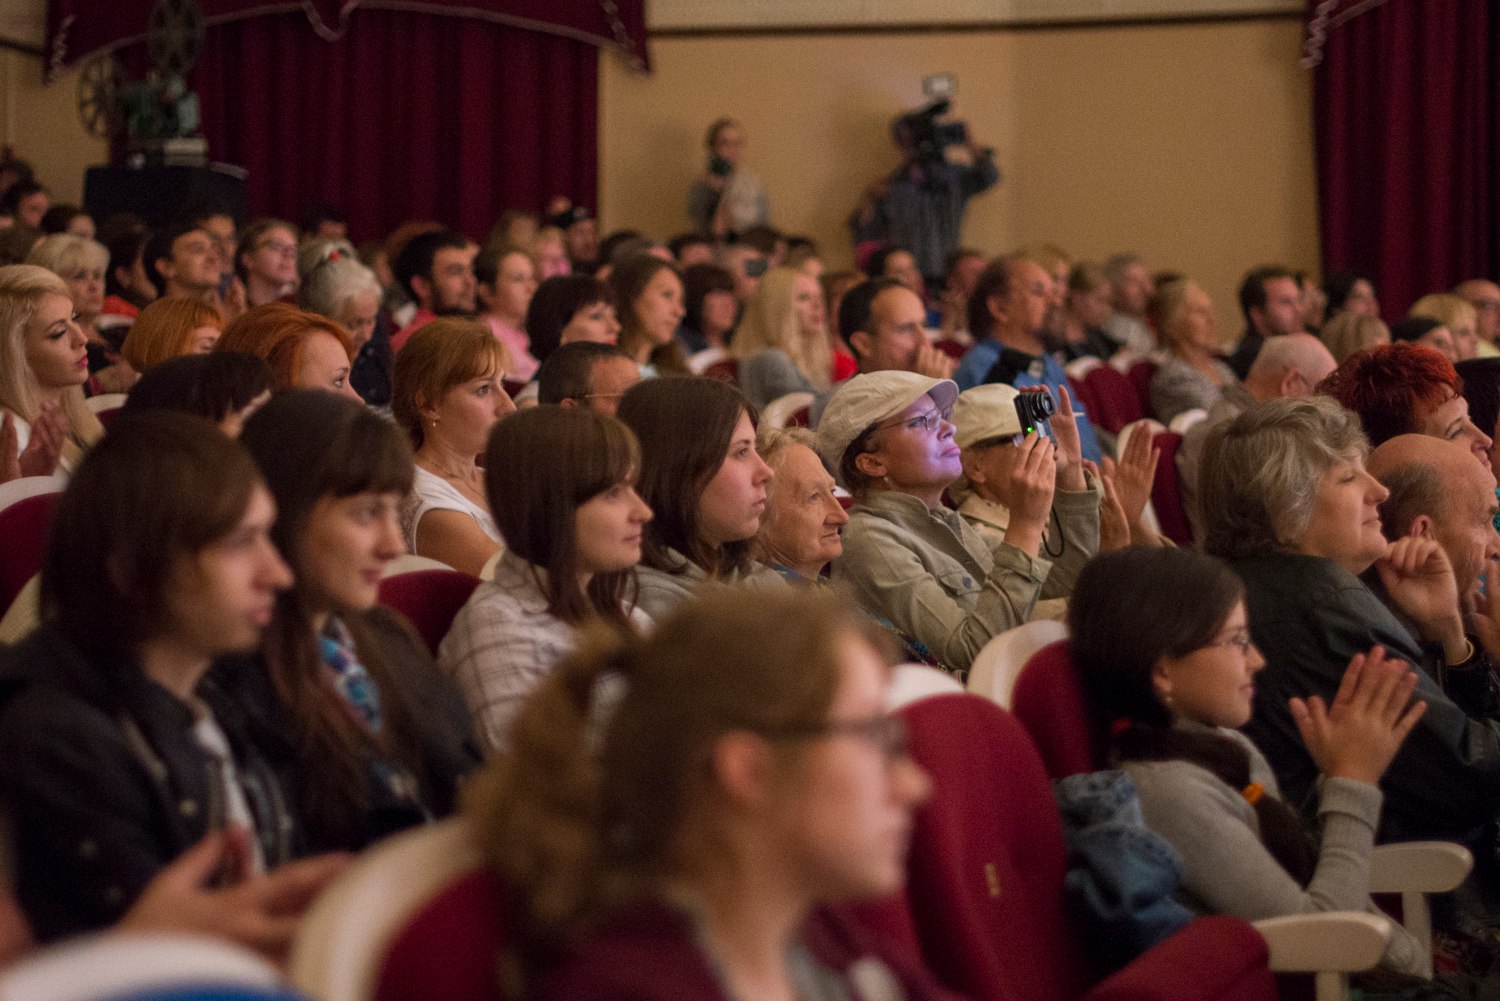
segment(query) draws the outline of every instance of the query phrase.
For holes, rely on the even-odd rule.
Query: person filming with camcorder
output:
[[[994,186],[1000,179],[993,148],[976,143],[965,122],[949,119],[950,100],[938,99],[921,108],[898,116],[891,125],[892,139],[902,155],[902,162],[893,172],[870,183],[849,220],[856,247],[878,244],[904,247],[912,253],[928,287],[940,287],[946,258],[957,249],[966,200]],[[949,151],[958,146],[967,151],[968,163],[949,160]]]

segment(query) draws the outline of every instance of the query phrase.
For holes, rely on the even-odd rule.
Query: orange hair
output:
[[[222,314],[216,307],[189,297],[174,296],[159,299],[146,306],[133,323],[121,348],[121,354],[133,368],[142,373],[167,360],[188,353],[192,331],[207,325],[223,332],[224,324]]]
[[[327,332],[338,341],[351,361],[354,351],[349,333],[343,326],[328,318],[283,302],[272,302],[250,309],[228,327],[216,346],[217,350],[236,351],[261,357],[270,365],[273,373],[273,388],[279,390],[294,387],[309,334]]]

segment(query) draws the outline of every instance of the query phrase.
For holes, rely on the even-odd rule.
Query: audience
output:
[[[1435,320],[1448,330],[1453,344],[1455,362],[1473,359],[1477,356],[1479,341],[1477,330],[1477,312],[1469,302],[1455,294],[1437,293],[1424,296],[1415,302],[1408,312],[1408,317],[1419,317]]]
[[[383,290],[374,271],[362,264],[347,241],[315,238],[304,242],[298,253],[298,305],[328,318],[347,329],[355,354],[351,367],[350,383],[365,402],[377,406],[389,405],[391,391],[391,355],[389,318],[381,313]]]
[[[482,249],[474,261],[477,295],[482,308],[480,318],[506,348],[509,356],[507,376],[518,381],[532,380],[540,361],[530,353],[525,323],[530,302],[538,286],[535,265],[527,252],[514,245]]]
[[[737,382],[749,402],[758,409],[791,392],[826,393],[832,382],[833,356],[819,283],[811,276],[790,268],[775,268],[766,274],[747,306],[731,347],[731,355],[738,361]]]
[[[1059,349],[1067,362],[1084,357],[1109,358],[1118,349],[1105,331],[1104,325],[1111,315],[1111,285],[1103,266],[1092,262],[1078,262],[1069,273],[1060,325]]]
[[[392,412],[397,423],[405,429],[415,451],[415,481],[401,518],[409,550],[477,576],[503,543],[486,501],[483,472],[477,461],[495,424],[516,410],[503,385],[504,349],[487,328],[472,320],[451,317],[433,321],[419,329],[394,363]]]
[[[579,629],[598,620],[622,628],[642,628],[650,623],[633,609],[637,591],[635,567],[642,555],[642,530],[653,514],[633,488],[641,463],[634,435],[616,419],[581,409],[567,411],[543,406],[516,415],[498,426],[486,450],[485,475],[490,507],[507,544],[491,580],[481,583],[455,619],[439,651],[439,665],[460,686],[477,730],[491,749],[504,750],[513,719],[528,696],[576,646]]]
[[[641,447],[639,493],[655,516],[645,527],[638,606],[656,621],[710,582],[774,587],[782,583],[773,572],[750,559],[751,541],[759,530],[773,473],[756,451],[751,412],[741,393],[725,382],[701,378],[666,378],[646,381],[629,390],[619,405],[619,417],[634,433]]]
[[[1234,352],[1227,360],[1236,378],[1245,379],[1257,354],[1268,339],[1303,331],[1301,293],[1296,277],[1291,271],[1279,266],[1268,266],[1252,270],[1244,277],[1239,290],[1239,304],[1246,323],[1246,330]]]
[[[289,298],[297,291],[298,278],[297,267],[298,236],[296,228],[290,223],[278,219],[266,218],[251,222],[240,234],[234,257],[235,273],[245,287],[247,305],[251,308]]]
[[[1354,353],[1319,385],[1318,390],[1357,415],[1370,445],[1377,446],[1397,435],[1415,433],[1461,443],[1487,466],[1493,440],[1470,420],[1468,402],[1462,395],[1463,385],[1450,361],[1431,348],[1407,343],[1396,343]]]
[[[637,364],[644,379],[662,375],[687,375],[689,370],[681,349],[674,338],[683,317],[683,284],[673,265],[648,254],[639,254],[616,266],[609,279],[620,321],[618,344]]]
[[[963,473],[952,417],[958,391],[954,383],[899,371],[856,375],[835,391],[818,427],[818,452],[856,501],[844,534],[843,555],[834,565],[834,578],[847,581],[861,606],[925,646],[949,671],[966,672],[977,652],[993,635],[1032,619],[1036,600],[1053,564],[1041,557],[1042,531],[1052,504],[1057,474],[1053,440],[1037,431],[1027,435],[1013,476],[1014,498],[1011,514],[1018,531],[993,551],[958,513],[943,506],[943,493]]]
[[[640,381],[639,369],[624,352],[615,345],[584,341],[563,345],[553,352],[537,372],[538,402],[542,404],[558,404],[564,407],[584,407],[615,417],[620,401],[626,392]]]
[[[84,459],[58,504],[41,580],[42,626],[11,653],[8,690],[0,716],[0,783],[17,845],[17,897],[40,942],[118,922],[162,868],[214,830],[233,825],[250,834],[226,870],[230,878],[264,872],[289,860],[302,831],[261,748],[233,726],[233,707],[205,677],[217,659],[254,651],[271,617],[276,594],[292,585],[292,575],[269,538],[276,507],[246,452],[196,417],[155,412],[124,417]],[[249,670],[242,660],[225,665],[228,673]]]
[[[1489,436],[1492,440],[1489,455],[1491,469],[1500,470],[1500,451],[1493,443],[1500,434],[1500,358],[1481,358],[1459,363],[1455,368],[1462,382],[1462,394],[1470,408],[1470,419],[1477,429]]]
[[[359,399],[349,380],[353,351],[348,332],[332,320],[279,301],[251,308],[227,328],[215,346],[215,350],[242,352],[264,358],[272,368],[276,390],[292,388],[315,389]]]
[[[1148,323],[1148,308],[1155,291],[1151,273],[1139,256],[1132,253],[1119,253],[1105,261],[1104,270],[1112,288],[1114,312],[1106,319],[1104,326],[1106,335],[1117,347],[1142,356],[1152,354],[1157,348],[1157,337]]]
[[[1159,286],[1155,306],[1161,341],[1166,353],[1150,382],[1151,410],[1156,419],[1166,423],[1185,411],[1192,409],[1208,409],[1227,391],[1239,383],[1236,374],[1221,357],[1221,343],[1216,335],[1212,299],[1191,279],[1178,279]],[[1253,330],[1246,337],[1256,336]]]
[[[1327,321],[1321,328],[1318,335],[1332,354],[1336,363],[1340,364],[1357,351],[1391,342],[1390,328],[1377,317],[1345,310]]]
[[[417,307],[410,321],[391,338],[392,353],[399,353],[411,334],[439,316],[474,316],[477,310],[477,285],[472,266],[473,255],[468,240],[458,233],[440,228],[419,233],[407,241],[394,259],[393,265],[395,280]]]
[[[760,177],[742,166],[740,161],[746,142],[743,126],[736,120],[728,117],[716,120],[709,126],[705,138],[708,160],[706,169],[692,184],[688,197],[688,215],[698,232],[720,238],[768,223],[770,219],[770,201]]]
[[[533,355],[542,363],[561,345],[583,340],[612,345],[617,343],[620,327],[615,311],[613,293],[606,283],[587,275],[565,275],[543,280],[531,300],[525,323]]]
[[[1200,493],[1207,523],[1206,551],[1227,560],[1245,584],[1249,634],[1268,664],[1256,679],[1253,715],[1244,730],[1270,762],[1289,804],[1314,803],[1319,766],[1300,739],[1287,699],[1315,696],[1332,701],[1350,659],[1377,644],[1393,657],[1418,668],[1416,694],[1428,706],[1404,752],[1396,757],[1381,782],[1385,803],[1377,836],[1381,842],[1432,838],[1456,841],[1476,847],[1495,820],[1500,796],[1500,722],[1473,716],[1444,693],[1437,679],[1452,671],[1484,670],[1465,634],[1452,567],[1440,545],[1428,539],[1406,538],[1390,544],[1382,534],[1379,507],[1389,494],[1365,469],[1367,443],[1356,416],[1324,396],[1259,403],[1211,434],[1204,448]],[[1359,578],[1370,572],[1415,631],[1409,631]]]
[[[109,262],[108,249],[91,238],[61,233],[42,238],[31,250],[25,263],[42,266],[64,279],[74,304],[75,319],[87,338],[89,381],[87,388],[90,395],[128,391],[138,374],[130,366],[120,364],[119,340],[110,341],[99,324],[104,311],[104,276]]]
[[[1478,357],[1500,357],[1500,345],[1496,345],[1496,338],[1500,331],[1500,285],[1485,279],[1470,279],[1460,283],[1453,290],[1454,294],[1464,299],[1476,311],[1476,331]]]
[[[1369,279],[1348,271],[1339,271],[1326,276],[1322,287],[1327,299],[1327,318],[1331,319],[1344,311],[1356,314],[1378,318],[1380,314],[1379,304],[1373,283]]]
[[[1256,746],[1238,731],[1251,719],[1253,693],[1266,662],[1250,635],[1244,585],[1218,560],[1187,550],[1129,548],[1100,557],[1078,580],[1069,614],[1070,648],[1098,744],[1134,784],[1146,825],[1165,838],[1181,859],[1182,877],[1174,895],[1199,913],[1230,914],[1250,921],[1333,910],[1379,912],[1369,897],[1371,854],[1382,811],[1378,782],[1425,709],[1423,701],[1410,702],[1418,680],[1410,665],[1386,658],[1380,647],[1354,654],[1329,696],[1291,697],[1288,712],[1320,777],[1316,807],[1320,844],[1310,844],[1293,809],[1280,796],[1275,774]],[[1419,976],[1426,961],[1417,940],[1397,926],[1385,950],[1383,965]]]
[[[103,435],[103,427],[85,403],[82,387],[88,378],[86,336],[73,318],[74,308],[66,283],[51,271],[32,265],[0,266],[0,412],[14,436],[14,449],[19,457],[18,475],[43,475],[72,470],[85,450]]]
[[[675,614],[644,640],[602,631],[593,633],[526,706],[513,730],[513,751],[477,779],[470,811],[486,855],[506,884],[520,891],[514,947],[500,960],[503,978],[539,1001],[593,997],[811,997],[807,983],[829,997],[889,996],[929,1001],[948,996],[891,945],[869,934],[834,903],[896,894],[903,884],[911,813],[928,793],[928,780],[906,753],[901,725],[886,713],[890,664],[866,623],[835,597],[797,590],[772,595],[717,594]],[[598,713],[606,674],[622,676],[624,689],[607,717]]]
[[[123,407],[126,412],[155,409],[178,411],[201,417],[216,425],[227,437],[238,438],[246,420],[270,399],[274,376],[268,364],[260,357],[231,351],[216,351],[211,353],[181,355],[152,366],[133,387]]]
[[[712,349],[727,350],[738,319],[740,304],[736,296],[733,276],[723,268],[710,262],[688,266],[682,273],[684,292],[684,319],[677,336],[684,350],[690,355]]]
[[[139,220],[131,216],[123,216],[105,226],[100,233],[100,242],[106,246],[109,254],[109,266],[106,274],[103,316],[109,320],[111,326],[127,326],[140,309],[159,295],[147,264],[146,249],[152,234]]]
[[[143,308],[130,328],[120,349],[120,354],[136,372],[143,374],[165,361],[187,354],[206,354],[213,350],[223,335],[224,327],[222,316],[216,308],[200,300],[180,297],[166,297],[154,301]]]
[[[398,512],[412,481],[411,451],[396,426],[354,401],[306,390],[276,395],[247,421],[241,439],[259,467],[276,505],[271,538],[296,580],[276,598],[257,670],[242,669],[220,680],[280,776],[301,822],[306,845],[314,850],[356,850],[384,836],[447,814],[455,808],[459,782],[480,761],[459,694],[437,668],[424,642],[401,616],[377,604],[379,582],[388,563],[405,552]]]
[[[1451,363],[1456,363],[1460,358],[1451,331],[1441,322],[1430,317],[1409,315],[1404,319],[1397,322],[1390,329],[1392,341],[1417,344],[1432,348],[1442,355]]]
[[[816,435],[804,428],[775,429],[761,426],[757,434],[757,450],[774,475],[752,551],[755,558],[795,585],[820,581],[828,565],[842,553],[842,528],[850,519],[835,493],[836,484],[816,453]]]

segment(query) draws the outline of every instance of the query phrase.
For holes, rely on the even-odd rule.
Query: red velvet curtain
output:
[[[379,238],[408,219],[439,219],[481,239],[503,209],[541,210],[548,197],[561,194],[592,208],[597,170],[597,47],[560,36],[458,18],[390,11],[362,11],[340,42],[327,42],[312,33],[301,12],[238,21],[211,29],[194,73],[211,158],[249,168],[248,199],[252,215],[295,216],[317,200],[344,208],[354,240]]]
[[[1353,17],[1328,27],[1315,87],[1318,170],[1324,271],[1350,269],[1375,280],[1387,320],[1399,318],[1416,298],[1472,277],[1496,277],[1500,262],[1500,0],[1387,0],[1376,5],[1345,3]],[[1328,3],[1311,0],[1313,18]]]
[[[295,216],[312,203],[324,200],[345,209],[355,239],[380,237],[407,219],[436,218],[481,239],[504,208],[540,210],[551,195],[563,194],[591,208],[595,202],[597,141],[597,61],[599,48],[571,38],[464,18],[363,9],[336,43],[317,37],[300,11],[250,18],[212,27],[192,78],[202,101],[203,126],[212,158],[248,168],[247,195],[251,215]]]

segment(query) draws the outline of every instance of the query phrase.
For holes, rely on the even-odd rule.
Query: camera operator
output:
[[[967,199],[996,185],[1000,176],[992,148],[977,145],[963,122],[939,122],[949,109],[949,101],[939,100],[920,110],[899,116],[892,124],[892,138],[904,159],[894,172],[870,184],[849,220],[856,246],[871,242],[900,245],[911,250],[929,288],[941,288],[946,259],[958,248],[963,213]],[[972,162],[967,164],[948,161],[946,150],[953,145],[966,148]]]
[[[693,184],[689,192],[688,213],[697,230],[719,240],[752,227],[769,225],[770,215],[769,198],[759,178],[739,164],[746,140],[743,129],[736,120],[726,117],[713,122],[706,133],[705,142],[709,156],[705,171]]]

